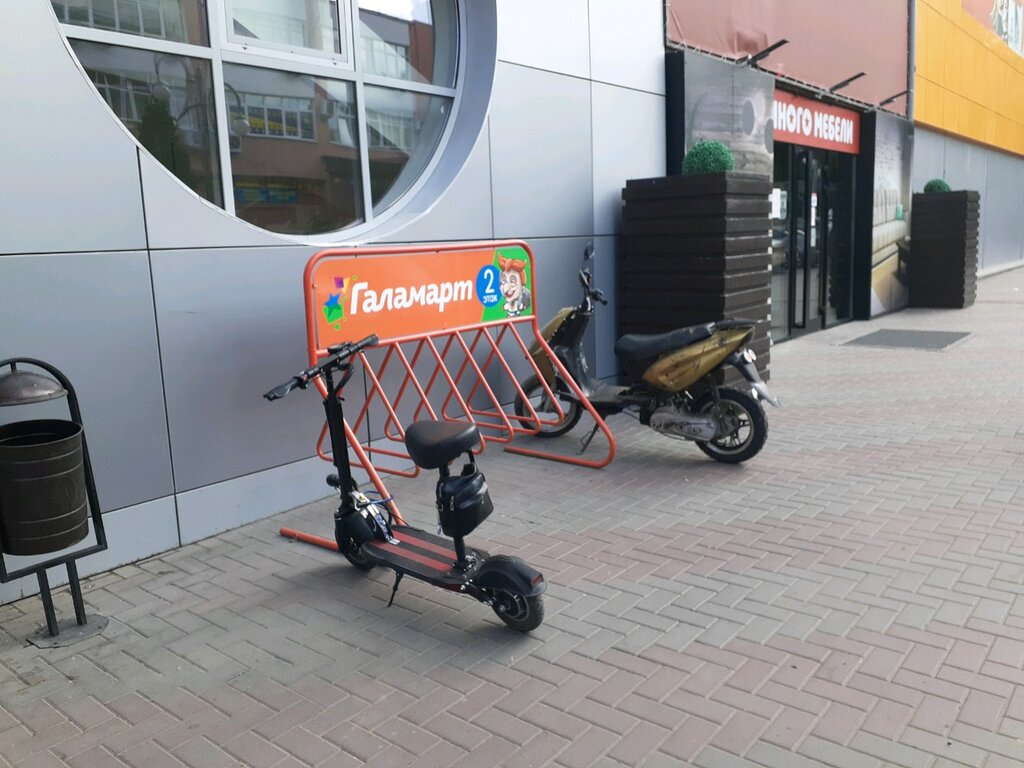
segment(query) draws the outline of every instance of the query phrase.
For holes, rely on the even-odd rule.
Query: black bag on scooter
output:
[[[440,524],[443,532],[450,537],[460,537],[468,535],[492,513],[493,507],[484,475],[471,463],[466,463],[460,475],[439,479],[436,488],[436,503]]]

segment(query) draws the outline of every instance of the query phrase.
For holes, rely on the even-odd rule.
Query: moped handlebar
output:
[[[330,368],[335,367],[343,367],[346,360],[366,347],[376,346],[379,342],[379,338],[375,335],[371,335],[357,342],[345,342],[328,348],[329,356],[287,381],[264,394],[265,398],[270,401],[282,398],[296,388],[306,388],[311,380]]]

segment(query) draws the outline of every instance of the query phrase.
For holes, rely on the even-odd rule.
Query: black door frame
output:
[[[804,188],[802,207],[790,206],[787,215],[786,289],[787,293],[786,322],[787,338],[793,338],[847,322],[854,317],[841,318],[831,323],[827,322],[830,238],[832,234],[829,230],[829,210],[833,202],[829,188],[826,157],[830,150],[780,142],[774,150],[790,152],[788,189],[790,200],[798,201],[797,185],[802,184]],[[817,271],[817,285],[813,311],[809,312],[812,296],[811,263]],[[803,269],[801,284],[801,316],[797,317],[798,270]],[[803,235],[799,236],[798,217],[803,217]],[[851,220],[851,232],[856,243],[857,234]],[[849,199],[856,201],[856,188],[853,188]],[[856,166],[851,183],[857,187]],[[816,237],[816,245],[812,251],[812,232]],[[856,217],[858,207],[855,202],[852,216]],[[817,195],[817,205],[812,205],[814,193]],[[852,273],[847,279],[855,279]]]

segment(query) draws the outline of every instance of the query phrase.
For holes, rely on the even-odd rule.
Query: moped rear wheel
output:
[[[537,376],[533,375],[522,382],[521,387],[527,399],[541,421],[549,421],[558,418],[558,412]],[[562,436],[572,430],[580,420],[583,410],[578,402],[559,398],[565,416],[564,420],[554,425],[541,424],[537,436],[546,438]],[[514,411],[523,427],[532,428],[534,424],[530,410],[521,396],[517,394],[514,403]]]
[[[526,596],[502,590],[495,590],[495,600],[492,607],[497,616],[511,629],[522,632],[527,632],[537,628],[544,620],[544,608],[541,595]]]
[[[715,401],[712,391],[708,391],[695,402],[694,410],[700,413],[714,413],[725,428],[725,434],[713,440],[697,442],[698,447],[706,454],[717,461],[725,463],[740,463],[753,457],[762,449],[766,441],[768,429],[766,416],[760,403],[747,393],[731,388],[719,388],[719,401]]]

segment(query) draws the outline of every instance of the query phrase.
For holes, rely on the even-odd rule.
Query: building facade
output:
[[[851,22],[849,4],[819,3],[813,15],[772,17],[756,0],[716,5],[648,0],[54,0],[0,4],[0,96],[9,109],[0,131],[5,183],[0,191],[0,357],[33,356],[62,368],[78,389],[111,549],[81,561],[82,572],[95,572],[182,545],[325,495],[323,462],[313,454],[322,414],[312,396],[265,404],[259,394],[306,364],[302,272],[309,257],[327,245],[526,239],[536,254],[541,318],[577,298],[576,271],[585,244],[596,243],[596,283],[612,298],[624,181],[676,173],[685,148],[701,138],[726,137],[743,167],[773,175],[773,332],[777,339],[903,306],[898,244],[905,236],[911,191],[933,176],[982,190],[984,270],[1024,263],[1020,184],[1024,170],[1018,16],[993,14],[981,0],[908,4],[872,0],[870,30]],[[600,376],[616,375],[614,300],[588,342]],[[936,51],[955,34],[989,75],[975,82]],[[0,421],[64,414],[52,404],[0,411]],[[0,585],[0,603],[35,591],[35,583]]]

